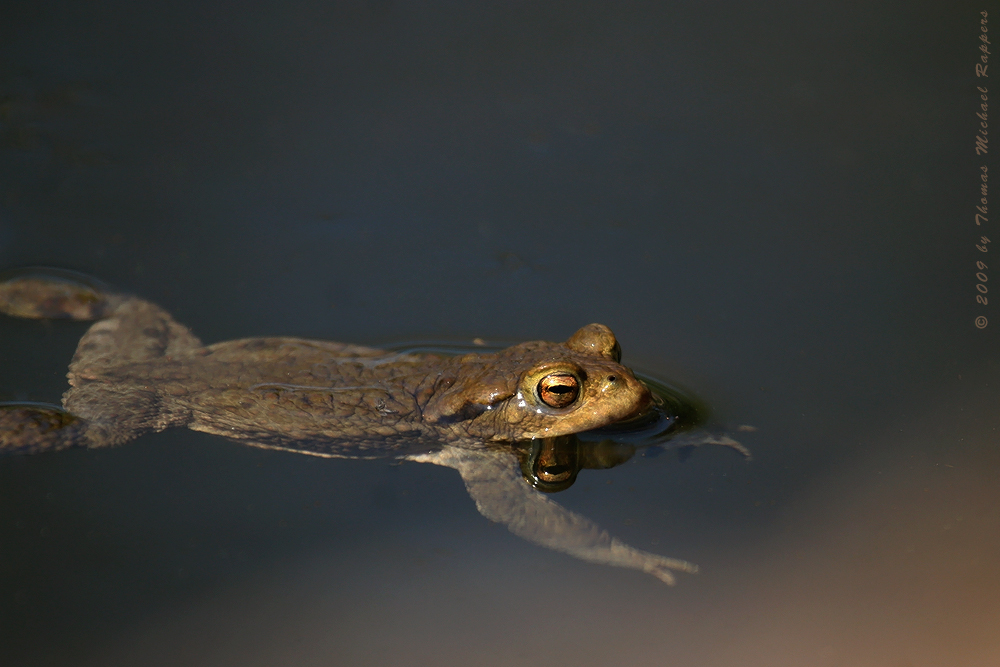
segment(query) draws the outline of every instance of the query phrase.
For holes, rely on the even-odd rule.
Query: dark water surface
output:
[[[986,261],[987,287],[1000,280],[1000,229],[991,218],[975,227],[982,166],[994,174],[994,155],[974,152],[982,79],[975,78],[982,10],[1000,41],[1000,8],[994,3],[395,3],[74,3],[6,2],[0,27],[0,268],[43,264],[80,270],[159,303],[208,342],[254,335],[295,335],[378,345],[407,341],[562,340],[590,321],[613,327],[629,365],[694,391],[712,407],[716,427],[739,437],[755,454],[751,464],[724,448],[701,448],[683,462],[671,453],[581,475],[557,500],[635,546],[700,564],[672,589],[641,573],[587,564],[524,542],[479,516],[454,470],[413,463],[334,461],[251,449],[191,431],[167,431],[117,449],[0,459],[0,663],[7,665],[665,665],[1000,665],[1000,301],[976,304],[976,260]],[[82,324],[0,320],[0,400],[57,402]]]

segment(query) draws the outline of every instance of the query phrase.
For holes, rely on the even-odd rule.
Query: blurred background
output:
[[[123,448],[0,459],[0,663],[12,665],[606,665],[916,666],[1000,664],[1000,347],[1000,301],[977,304],[977,259],[995,281],[1000,230],[992,220],[975,227],[982,166],[994,170],[994,156],[974,153],[982,80],[975,77],[982,11],[1000,40],[1000,9],[995,2],[617,2],[63,2],[5,2],[0,23],[0,268],[45,264],[82,271],[161,304],[207,342],[256,335],[294,335],[362,343],[563,340],[584,324],[601,321],[616,331],[628,365],[691,390],[713,408],[713,429],[739,437],[755,454],[750,464],[724,448],[701,448],[683,462],[671,453],[581,475],[576,485],[554,498],[637,547],[696,562],[703,568],[671,589],[643,574],[586,564],[526,543],[479,516],[454,470],[392,461],[330,461],[248,448],[191,431],[164,431]],[[86,324],[0,319],[0,400],[59,402],[69,358]]]

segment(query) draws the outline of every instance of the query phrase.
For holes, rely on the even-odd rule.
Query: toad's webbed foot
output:
[[[686,461],[697,448],[706,445],[714,445],[731,449],[742,455],[746,462],[750,462],[753,458],[752,454],[747,447],[725,434],[717,435],[705,432],[686,433],[675,438],[671,442],[664,446],[664,449],[675,449],[678,453],[678,457],[681,462]]]
[[[48,451],[55,451],[86,444],[85,433],[88,425],[81,419],[57,406],[37,403],[0,403],[0,455],[11,454],[31,454]]]
[[[45,268],[29,268],[6,272],[0,276],[0,313],[15,317],[30,319],[68,319],[84,321],[96,320],[108,316],[123,298],[114,294],[101,282],[82,274],[66,270]]]

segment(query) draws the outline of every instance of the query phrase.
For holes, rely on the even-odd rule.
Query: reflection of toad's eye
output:
[[[579,394],[579,380],[573,375],[566,373],[553,373],[543,378],[538,385],[538,396],[547,405],[554,408],[564,408],[572,404],[577,398]]]

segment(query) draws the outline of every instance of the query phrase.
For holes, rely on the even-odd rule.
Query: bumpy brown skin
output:
[[[334,455],[345,446],[358,449],[406,447],[432,443],[452,444],[512,441],[582,432],[624,419],[650,407],[651,393],[626,368],[605,356],[555,343],[529,342],[492,354],[471,354],[456,358],[428,355],[398,354],[354,346],[289,338],[259,338],[224,342],[178,356],[75,373],[65,407],[75,414],[93,412],[74,395],[92,387],[102,394],[114,386],[117,402],[142,409],[138,429],[179,425],[259,445]],[[553,372],[571,372],[581,379],[582,391],[574,404],[561,410],[547,407],[534,390],[541,378]],[[591,324],[584,336],[612,334],[603,326]],[[102,422],[108,415],[93,414]]]
[[[147,432],[180,425],[258,446],[291,450],[323,456],[393,456],[437,445],[470,446],[560,436],[598,428],[638,414],[651,406],[651,392],[618,362],[621,351],[610,329],[598,323],[585,326],[564,343],[528,342],[497,352],[451,357],[429,354],[403,354],[337,343],[288,338],[256,338],[205,345],[158,306],[137,298],[103,293],[84,285],[77,295],[68,281],[28,277],[5,282],[0,288],[0,311],[24,317],[100,318],[82,338],[68,372],[71,388],[63,398],[64,408],[85,423],[74,426],[81,444],[92,447],[120,444]],[[579,397],[565,408],[549,407],[538,394],[539,381],[553,373],[572,374],[579,382]],[[16,442],[6,442],[8,452],[18,448]]]

